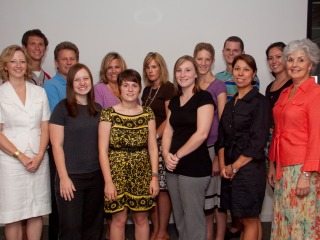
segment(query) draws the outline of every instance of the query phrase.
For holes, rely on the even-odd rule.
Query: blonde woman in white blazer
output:
[[[22,48],[16,45],[12,45],[4,49],[0,57],[0,77],[4,82],[0,87],[0,126],[1,130],[0,135],[0,224],[5,224],[5,234],[7,240],[14,239],[22,239],[22,220],[26,220],[26,231],[28,239],[41,239],[42,227],[42,216],[51,213],[48,156],[46,152],[49,137],[48,126],[48,122],[50,115],[50,110],[45,90],[26,81],[31,75],[30,61]]]

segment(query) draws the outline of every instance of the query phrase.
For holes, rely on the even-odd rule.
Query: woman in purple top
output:
[[[98,103],[104,108],[111,107],[119,103],[120,103],[120,97],[118,85],[117,80],[119,73],[127,69],[126,63],[122,56],[118,53],[114,52],[109,52],[103,59],[101,64],[100,73],[100,82],[94,86],[95,100]]]
[[[207,190],[206,196],[205,209],[207,228],[207,240],[219,239],[223,240],[226,228],[226,212],[219,211],[220,205],[220,192],[221,178],[219,171],[218,156],[215,156],[214,145],[218,136],[218,124],[227,100],[226,88],[225,83],[215,78],[211,71],[211,69],[214,63],[215,51],[211,44],[202,42],[197,44],[194,50],[194,54],[193,55],[197,63],[200,76],[198,76],[200,88],[207,91],[211,94],[216,106],[214,113],[214,116],[211,128],[207,141],[208,151],[213,162],[212,167],[212,175],[210,183]],[[216,238],[214,238],[213,230],[214,220],[214,212],[216,217],[217,229]]]

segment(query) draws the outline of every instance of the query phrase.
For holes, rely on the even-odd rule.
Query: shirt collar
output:
[[[307,92],[310,86],[311,86],[315,83],[315,79],[312,77],[311,77],[305,81],[300,85],[299,84],[298,89],[302,90],[303,92]],[[288,91],[292,91],[291,90],[294,86],[294,84],[291,85],[291,86],[283,90],[283,92],[286,92],[287,94]]]
[[[240,100],[248,102],[252,100],[259,92],[258,88],[254,87],[252,88],[254,89],[252,89]],[[234,95],[234,99],[238,96],[238,92]]]
[[[55,77],[61,84],[66,85],[67,84],[67,80],[61,75],[57,72]]]

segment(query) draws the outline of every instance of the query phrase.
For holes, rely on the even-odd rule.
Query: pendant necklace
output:
[[[147,107],[149,107],[151,105],[155,98],[158,92],[161,87],[162,86],[159,86],[156,91],[153,97],[151,97],[152,89],[152,87],[150,87],[150,89],[148,97],[145,102],[144,106]],[[150,102],[147,106],[147,102],[150,101]]]

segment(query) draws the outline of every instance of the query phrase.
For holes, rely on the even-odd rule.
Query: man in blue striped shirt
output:
[[[236,36],[232,36],[228,38],[225,40],[224,45],[222,52],[227,66],[227,70],[220,72],[215,75],[217,79],[221,80],[226,84],[227,94],[227,100],[230,100],[237,92],[237,87],[233,80],[232,71],[232,63],[235,57],[241,54],[245,53],[244,50],[244,44],[242,40],[238,37]],[[254,86],[259,88],[259,81],[257,75],[254,77],[255,82]]]

